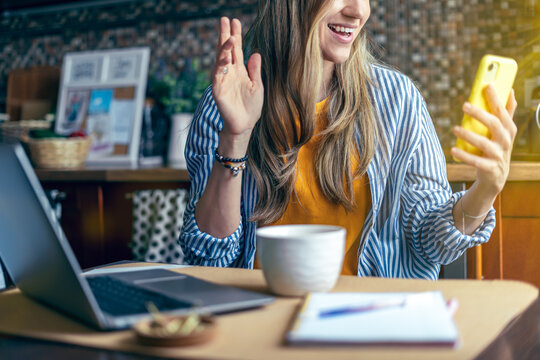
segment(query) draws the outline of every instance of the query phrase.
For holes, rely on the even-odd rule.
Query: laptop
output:
[[[182,314],[194,311],[205,313],[223,313],[263,306],[275,300],[272,296],[214,283],[163,269],[142,270],[84,276],[28,158],[20,144],[0,143],[0,255],[15,285],[27,296],[102,330],[125,329],[149,315],[146,305],[150,302],[154,303],[162,313]]]

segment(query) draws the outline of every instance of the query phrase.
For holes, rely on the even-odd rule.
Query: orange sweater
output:
[[[358,263],[358,248],[363,226],[371,205],[371,197],[368,177],[366,175],[353,181],[353,185],[356,207],[348,214],[344,207],[328,200],[323,194],[315,173],[313,163],[318,137],[314,135],[311,140],[300,149],[297,164],[297,177],[295,185],[296,194],[293,195],[283,216],[272,225],[297,224],[315,224],[336,225],[344,227],[347,231],[344,262],[341,274],[348,275],[356,275]],[[317,104],[318,121],[315,132],[316,135],[326,124],[325,100]],[[357,169],[357,161],[353,157],[351,169]]]

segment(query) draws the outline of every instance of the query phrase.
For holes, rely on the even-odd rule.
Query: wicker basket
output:
[[[21,121],[7,121],[0,124],[0,141],[10,142],[11,141],[18,141],[22,137],[28,134],[30,130],[35,129],[50,129],[52,123],[50,121],[40,120],[23,120]]]
[[[23,137],[23,141],[27,143],[30,151],[32,160],[37,167],[53,169],[62,168],[75,168],[84,167],[85,162],[93,139],[90,137],[57,138],[33,139],[27,137]]]

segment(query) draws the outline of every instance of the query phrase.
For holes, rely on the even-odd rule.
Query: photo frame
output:
[[[146,90],[150,52],[148,47],[67,53],[64,55],[58,100],[55,130],[58,134],[69,135],[80,130],[92,136],[92,143],[86,163],[90,166],[98,166],[137,167],[144,101]]]

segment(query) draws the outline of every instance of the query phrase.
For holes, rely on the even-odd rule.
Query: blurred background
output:
[[[0,0],[0,139],[30,134],[28,142],[38,177],[49,196],[54,209],[81,265],[87,267],[125,259],[182,263],[182,255],[177,242],[190,183],[183,154],[186,130],[202,92],[210,83],[210,72],[214,64],[220,16],[240,18],[246,31],[255,19],[258,0]],[[475,179],[474,170],[453,162],[448,153],[455,140],[450,130],[462,120],[461,105],[468,97],[480,58],[487,53],[511,57],[517,60],[519,69],[514,86],[519,106],[514,119],[519,128],[508,182],[495,204],[497,225],[488,244],[473,249],[449,267],[445,267],[441,276],[525,280],[539,286],[540,240],[540,129],[534,116],[540,100],[540,0],[371,0],[371,16],[366,26],[373,43],[373,51],[380,60],[410,76],[423,94],[448,161],[448,178],[454,191],[463,190]],[[114,113],[90,114],[87,100],[73,100],[72,108],[57,110],[58,94],[65,94],[60,85],[63,62],[69,53],[100,51],[103,57],[126,48],[150,49],[148,71],[132,66],[133,73],[142,74],[139,83],[112,87],[105,96],[103,84],[85,89],[94,97],[117,105]],[[92,136],[75,131],[72,138],[59,138],[51,131],[55,116],[64,112],[71,114],[82,114],[81,118],[107,119],[108,114],[122,120],[128,117],[135,119],[129,142],[123,141],[118,148],[125,149],[128,144],[130,163],[135,169],[84,167]],[[117,74],[130,74],[122,64]],[[142,82],[147,90],[139,94]]]
[[[0,8],[0,113],[7,111],[8,75],[12,70],[39,66],[61,67],[63,56],[66,52],[144,46],[151,48],[148,95],[165,104],[169,113],[192,111],[202,88],[209,83],[208,75],[215,58],[219,16],[224,15],[241,19],[246,30],[255,18],[258,0],[94,0],[80,1],[58,0],[2,0]],[[517,159],[540,160],[540,131],[533,122],[533,108],[540,100],[540,0],[371,0],[372,14],[367,26],[373,40],[376,53],[381,60],[397,68],[412,78],[423,93],[445,152],[455,142],[450,128],[461,121],[461,105],[468,95],[479,60],[484,53],[515,57],[520,67],[514,88],[520,105],[515,118],[519,131],[514,155]],[[50,89],[50,111],[55,112],[57,90]],[[54,80],[49,86],[54,88]]]

